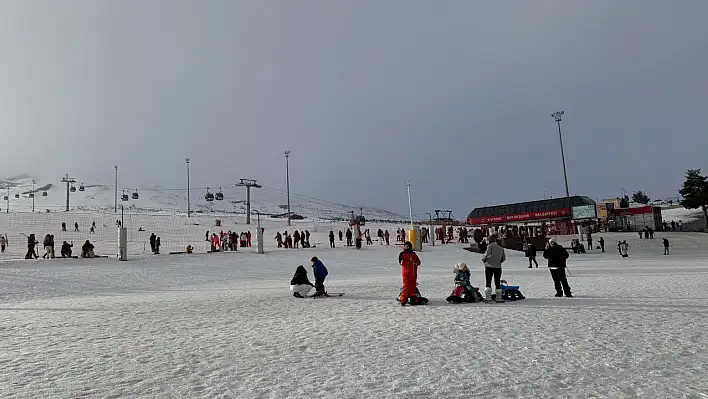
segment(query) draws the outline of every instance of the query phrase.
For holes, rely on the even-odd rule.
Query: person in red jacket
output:
[[[415,252],[413,251],[411,242],[407,241],[404,244],[404,250],[399,255],[399,263],[402,267],[402,273],[403,287],[399,298],[401,306],[405,306],[406,303],[410,301],[410,305],[417,305],[418,303],[416,295],[416,286],[418,267],[420,264],[420,260]]]

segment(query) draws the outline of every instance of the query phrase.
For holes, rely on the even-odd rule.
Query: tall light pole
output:
[[[663,196],[665,191],[664,182],[664,176],[663,161],[661,156],[660,147],[660,143],[659,136],[657,132],[656,128],[654,128],[655,138],[656,136],[657,151],[659,162],[661,178],[661,186],[662,194]]]
[[[561,127],[562,116],[564,115],[564,111],[557,111],[552,114],[552,116],[555,120],[558,126],[559,138],[561,152],[563,169],[564,179],[565,183],[566,197],[569,197],[569,192],[567,176],[565,161],[564,155],[564,151],[562,138]]]
[[[115,168],[115,182],[114,201],[114,213],[117,213],[117,203],[118,183],[118,167],[117,165],[113,168]]]
[[[411,195],[411,185],[410,181],[408,181],[406,187],[407,185],[408,197],[409,208],[410,222],[411,228],[412,230],[414,225],[413,220],[412,214]]]
[[[35,183],[36,183],[34,179],[32,181],[33,186],[32,187],[32,191],[31,195],[32,199],[32,212],[36,211],[35,210]]]
[[[190,186],[190,167],[189,169],[190,162],[190,158],[186,158],[187,179],[187,189],[188,209],[188,217],[190,217],[191,211],[191,207]]]
[[[290,151],[288,150],[284,152],[286,160],[286,180],[287,202],[287,216],[288,226],[291,226],[291,216],[290,203],[289,182],[289,159]]]
[[[434,236],[432,219],[432,215],[430,212],[426,212],[426,213],[429,217],[429,230],[428,234],[430,239],[431,237],[432,245],[433,246],[435,246],[435,240]]]

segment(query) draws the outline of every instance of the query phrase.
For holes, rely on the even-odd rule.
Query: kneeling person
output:
[[[310,291],[314,285],[310,282],[307,276],[307,272],[303,265],[298,266],[294,275],[290,283],[290,289],[293,293],[294,297],[302,298],[306,296]]]

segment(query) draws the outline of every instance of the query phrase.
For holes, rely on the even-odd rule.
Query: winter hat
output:
[[[454,273],[456,273],[460,271],[464,271],[468,270],[467,265],[464,263],[457,263],[453,272]]]
[[[549,244],[552,243],[554,244],[558,242],[557,241],[556,237],[551,237],[549,240]]]
[[[318,258],[315,256],[311,258],[311,262],[315,262],[318,261]]]

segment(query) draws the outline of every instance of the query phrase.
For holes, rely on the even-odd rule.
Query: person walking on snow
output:
[[[601,236],[598,241],[602,252],[604,253],[605,251],[605,242],[603,238]]]
[[[328,275],[328,271],[324,264],[316,257],[312,257],[311,260],[313,269],[313,273],[315,278],[315,287],[316,291],[315,296],[325,296],[327,295],[324,284],[325,279]]]
[[[485,302],[492,302],[492,293],[491,282],[493,277],[496,290],[496,294],[495,301],[498,303],[503,303],[501,284],[500,282],[502,273],[502,265],[506,260],[505,250],[497,243],[496,235],[492,234],[488,239],[489,243],[484,254],[481,259],[485,267],[485,277],[486,281],[485,290]]]
[[[5,252],[6,247],[8,243],[6,237],[1,235],[0,236],[0,250],[3,255]]]
[[[664,255],[669,255],[669,243],[668,239],[664,237],[663,239],[662,237],[662,241],[664,248]]]
[[[411,305],[417,305],[418,303],[416,292],[416,285],[418,269],[421,263],[419,258],[415,252],[413,251],[411,242],[407,241],[404,244],[404,250],[399,255],[398,259],[402,269],[402,275],[403,285],[399,299],[401,306],[405,306],[408,301]]]
[[[537,269],[538,267],[538,263],[536,260],[537,253],[537,249],[535,245],[532,243],[528,243],[527,255],[529,263],[529,264],[528,268],[532,268],[532,261],[536,266]]]
[[[290,289],[293,293],[293,296],[297,298],[302,298],[306,296],[311,290],[315,286],[309,280],[307,276],[307,271],[303,265],[298,266],[294,275],[290,283]]]
[[[331,248],[335,248],[335,236],[333,231],[330,231],[329,234],[329,240],[330,246]]]
[[[75,222],[75,232],[79,232],[79,227],[77,222]]]
[[[622,241],[620,244],[620,253],[623,258],[627,258],[628,256],[628,250],[629,246],[627,242],[626,241]]]
[[[571,298],[572,296],[571,290],[567,281],[565,270],[566,268],[566,262],[569,256],[568,252],[561,245],[557,243],[556,238],[552,237],[544,250],[543,257],[548,260],[548,265],[554,284],[556,292],[555,297],[562,297],[565,291],[565,296]]]
[[[384,237],[386,244],[386,245],[390,245],[390,234],[387,229],[384,233]]]

